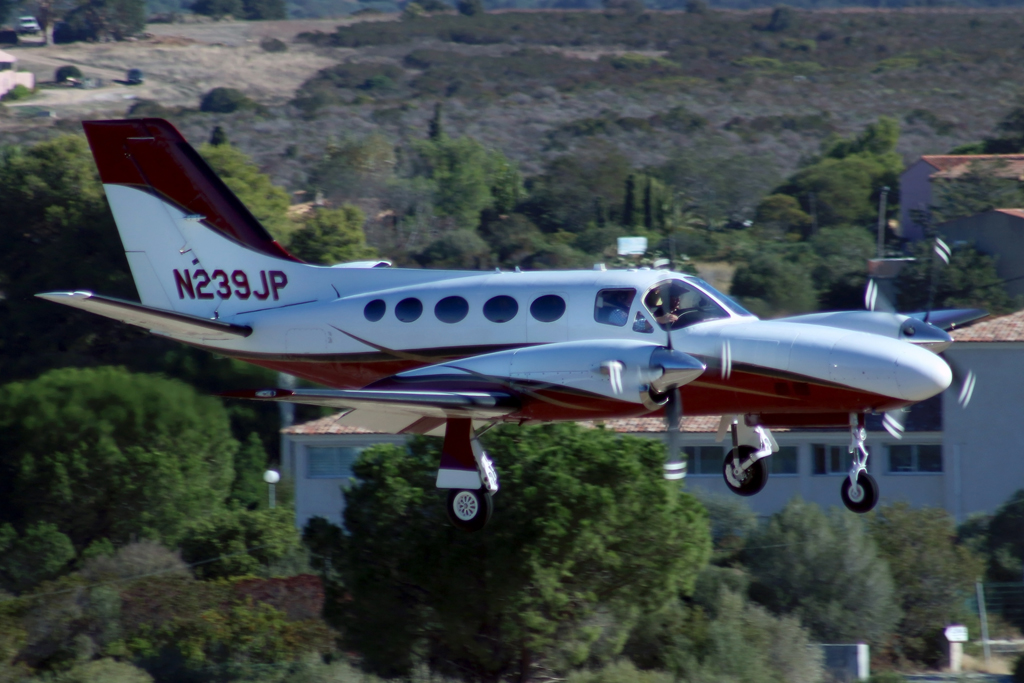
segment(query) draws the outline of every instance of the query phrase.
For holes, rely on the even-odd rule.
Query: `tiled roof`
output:
[[[354,434],[371,435],[388,433],[360,427],[337,424],[346,413],[342,412],[337,414],[289,427],[281,430],[282,434],[309,435],[343,435]]]
[[[1024,173],[1024,155],[1016,154],[1014,155],[925,155],[920,158],[938,170],[931,177],[956,177],[968,171],[969,163],[980,161],[1005,161],[1005,166],[997,175],[1008,177],[1021,177]]]
[[[1024,309],[1008,315],[990,319],[952,332],[951,335],[956,342],[1019,342],[1024,341]]]
[[[641,417],[606,420],[601,422],[606,429],[620,433],[664,433],[666,429],[664,419],[660,417]],[[680,426],[683,433],[713,433],[717,432],[721,416],[692,416],[682,418]],[[580,422],[580,426],[589,427],[595,426],[594,422]]]

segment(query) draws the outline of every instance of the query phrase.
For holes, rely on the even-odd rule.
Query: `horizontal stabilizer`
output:
[[[905,314],[909,317],[924,321],[947,332],[976,321],[989,315],[987,311],[980,309],[951,309],[947,310],[938,310],[927,312],[914,312]]]
[[[37,294],[37,297],[83,310],[143,328],[158,333],[182,339],[224,341],[247,337],[253,332],[250,327],[149,307],[141,304],[114,298],[101,296],[85,291],[75,292],[56,292]]]
[[[517,409],[519,404],[512,395],[499,392],[396,391],[387,390],[265,389],[233,391],[219,394],[224,397],[326,406],[332,408],[357,410],[368,409],[375,413],[388,412],[440,418],[455,417],[469,417],[483,419],[503,416]]]

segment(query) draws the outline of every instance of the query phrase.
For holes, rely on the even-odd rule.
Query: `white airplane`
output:
[[[509,272],[447,271],[391,268],[386,261],[319,266],[300,262],[275,241],[171,124],[160,119],[91,121],[83,123],[142,303],[134,303],[82,291],[45,293],[39,297],[137,326],[181,342],[319,383],[325,389],[271,389],[231,392],[232,397],[328,406],[349,411],[341,422],[389,432],[444,435],[436,486],[448,491],[448,516],[454,525],[469,532],[483,528],[490,517],[499,479],[476,437],[497,423],[527,423],[664,415],[669,428],[668,480],[685,476],[677,442],[680,414],[722,415],[719,440],[730,434],[733,447],[722,463],[725,482],[738,495],[754,495],[768,480],[767,458],[778,449],[771,427],[849,426],[852,464],[840,490],[843,502],[854,512],[868,512],[878,502],[878,485],[866,470],[865,415],[882,412],[894,434],[902,429],[901,409],[944,391],[953,381],[951,369],[938,354],[953,342],[941,327],[905,315],[866,311],[823,313],[764,322],[696,276],[659,270]]]

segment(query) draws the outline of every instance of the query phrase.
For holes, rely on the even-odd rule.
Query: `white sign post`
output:
[[[963,643],[968,641],[968,630],[966,626],[954,624],[946,627],[944,633],[949,645],[950,671],[953,673],[961,673],[962,669]]]
[[[619,255],[642,255],[647,251],[648,241],[646,237],[619,237],[617,240],[617,250]]]

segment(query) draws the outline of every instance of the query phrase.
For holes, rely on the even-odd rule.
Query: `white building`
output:
[[[979,379],[968,409],[961,409],[953,389],[912,409],[903,440],[896,440],[880,427],[880,418],[873,416],[868,421],[869,470],[879,483],[882,504],[905,500],[915,506],[943,507],[960,522],[973,512],[991,512],[1024,485],[1024,437],[1014,431],[1017,426],[1024,428],[1024,310],[952,333],[957,342],[946,354],[963,372],[971,368]],[[313,516],[321,516],[339,524],[344,504],[342,488],[351,478],[351,465],[363,449],[378,443],[403,444],[408,436],[381,434],[365,429],[338,425],[340,414],[289,428],[282,431],[282,473],[295,482],[297,524],[301,527]],[[774,430],[781,451],[771,456],[771,474],[765,490],[747,500],[753,510],[762,515],[773,514],[796,495],[825,507],[840,506],[840,485],[848,470],[848,431],[829,429],[825,430]],[[716,417],[684,418],[682,442],[689,458],[685,487],[730,495],[721,475],[725,444],[714,442],[719,421]],[[636,418],[607,421],[603,428],[645,438],[666,438],[661,418]]]
[[[30,89],[35,88],[34,74],[27,72],[19,72],[17,69],[17,57],[6,52],[0,51],[0,98],[11,90],[17,85],[22,85]]]

